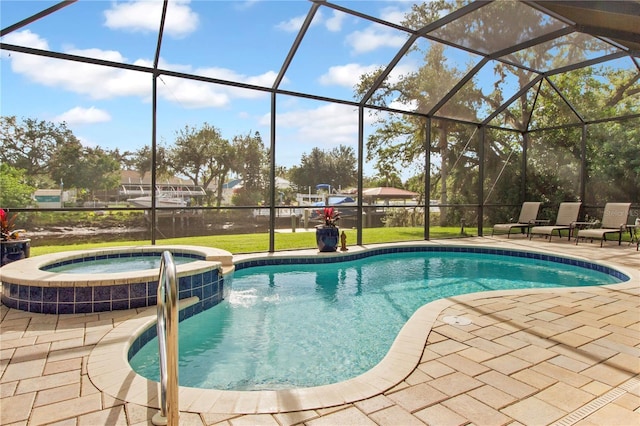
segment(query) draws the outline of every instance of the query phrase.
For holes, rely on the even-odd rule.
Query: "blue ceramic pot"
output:
[[[317,245],[320,252],[335,252],[337,249],[339,238],[339,229],[335,227],[326,226],[316,227],[316,235]]]

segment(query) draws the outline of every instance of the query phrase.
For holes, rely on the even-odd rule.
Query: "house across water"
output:
[[[70,201],[71,197],[70,196],[69,191],[64,191],[60,189],[38,189],[33,193],[33,198],[37,204],[37,208],[59,208],[64,206],[64,203]]]

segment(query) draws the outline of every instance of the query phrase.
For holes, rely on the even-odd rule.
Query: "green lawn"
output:
[[[269,234],[265,233],[254,234],[218,235],[161,239],[156,240],[156,244],[160,245],[167,244],[193,245],[219,248],[234,253],[267,252],[269,248]],[[363,230],[363,244],[409,241],[423,241],[423,227],[402,227],[400,228],[367,228]],[[31,246],[31,256],[75,250],[84,250],[93,248],[150,244],[149,240],[94,243],[88,243],[69,245]],[[293,233],[275,233],[275,249],[278,251],[296,249],[312,248],[316,247],[314,232],[297,232]],[[431,227],[430,232],[430,238],[434,239],[460,237],[460,227]],[[356,229],[345,229],[348,246],[356,244]]]

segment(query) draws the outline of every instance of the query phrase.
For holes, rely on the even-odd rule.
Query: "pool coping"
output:
[[[232,254],[220,249],[200,246],[178,245],[145,245],[143,246],[124,246],[87,250],[79,250],[48,254],[32,257],[4,265],[1,270],[3,279],[14,284],[47,287],[68,287],[106,286],[135,283],[142,280],[151,281],[158,281],[158,268],[107,274],[86,274],[64,273],[48,271],[41,268],[61,260],[104,255],[120,252],[153,253],[171,249],[174,253],[197,254],[205,258],[184,264],[177,265],[176,269],[178,277],[188,274],[200,272],[211,268],[212,262],[218,262],[223,274],[233,270]]]
[[[419,363],[433,325],[446,307],[480,298],[527,294],[554,293],[584,291],[585,287],[503,290],[467,294],[431,302],[418,309],[402,328],[384,359],[370,370],[350,380],[323,386],[273,391],[227,391],[204,389],[180,386],[179,399],[180,411],[206,413],[232,413],[239,414],[276,413],[315,409],[341,405],[366,399],[383,393],[399,384],[411,374]],[[150,307],[132,319],[124,322],[105,335],[88,356],[87,371],[92,382],[101,391],[120,400],[155,408],[159,407],[159,384],[144,378],[133,371],[128,362],[128,349],[138,336],[156,321],[156,308]],[[566,254],[562,257],[599,264],[622,272],[631,278],[626,282],[596,287],[620,290],[637,286],[640,281],[640,271],[604,261],[594,261]],[[291,252],[279,252],[267,255],[261,254],[236,256],[239,260],[291,256]],[[388,246],[398,247],[399,243],[366,247],[354,247],[349,250],[372,250]],[[406,246],[428,245],[447,246],[429,242],[410,242]],[[180,302],[182,308],[197,302],[193,299],[185,299]],[[545,254],[541,249],[528,248],[521,251]],[[305,255],[311,256],[326,255],[309,250]],[[464,247],[483,247],[471,244]],[[302,251],[296,251],[297,258]],[[341,255],[332,253],[328,256]]]

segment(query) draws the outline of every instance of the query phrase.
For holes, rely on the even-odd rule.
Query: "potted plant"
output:
[[[316,239],[318,248],[320,252],[333,252],[337,249],[339,238],[339,230],[336,223],[340,218],[340,213],[332,207],[327,207],[318,211],[318,213],[323,223],[316,226]]]
[[[0,230],[1,234],[0,243],[0,266],[18,260],[29,257],[30,253],[30,244],[31,240],[22,236],[26,231],[23,229],[14,229],[15,225],[15,221],[17,214],[10,216],[4,209],[0,209]]]

